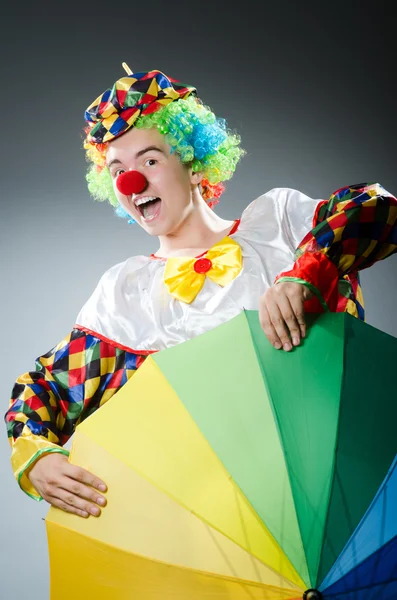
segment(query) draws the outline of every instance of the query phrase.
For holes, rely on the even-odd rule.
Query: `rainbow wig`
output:
[[[171,153],[176,151],[182,163],[191,166],[194,172],[202,172],[204,176],[201,185],[202,196],[211,208],[216,204],[225,188],[222,182],[231,178],[238,162],[245,152],[240,146],[240,137],[228,129],[225,120],[216,117],[210,108],[206,106],[194,95],[175,102],[171,102],[153,113],[139,116],[134,123],[135,128],[157,128],[171,148]],[[87,158],[90,163],[86,177],[90,194],[96,201],[108,201],[115,209],[116,215],[134,222],[130,215],[120,205],[114,192],[112,179],[105,162],[106,153],[109,142],[95,144],[86,140],[84,146]],[[91,132],[88,126],[85,130],[87,135]]]

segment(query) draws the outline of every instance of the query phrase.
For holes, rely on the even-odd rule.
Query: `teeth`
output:
[[[155,200],[158,198],[156,197],[143,197],[145,198],[141,198],[135,201],[135,206],[137,206],[137,207],[150,201]]]

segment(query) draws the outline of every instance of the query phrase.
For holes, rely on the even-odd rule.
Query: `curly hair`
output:
[[[222,182],[231,178],[238,162],[245,152],[240,146],[240,137],[227,128],[226,121],[216,117],[212,110],[193,95],[188,98],[169,103],[155,113],[139,117],[134,123],[134,127],[144,129],[155,128],[165,136],[165,140],[171,148],[171,153],[176,151],[182,163],[191,166],[194,172],[202,172],[201,192],[204,199],[211,208],[217,203],[225,188]],[[114,192],[112,179],[105,161],[108,143],[96,144],[86,140],[84,144],[87,159],[90,163],[86,177],[90,194],[96,201],[108,201],[115,209],[116,215],[133,221],[130,216],[120,205]],[[87,135],[91,129],[87,127],[84,131]]]

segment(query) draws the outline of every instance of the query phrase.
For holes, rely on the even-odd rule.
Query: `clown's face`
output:
[[[161,236],[174,235],[195,209],[195,204],[201,199],[198,188],[202,175],[192,172],[191,168],[183,165],[175,153],[170,154],[170,146],[166,143],[163,135],[159,133],[157,129],[140,129],[132,128],[126,133],[110,142],[107,152],[106,161],[112,177],[115,194],[120,203],[139,225],[152,235]],[[130,170],[138,171],[144,175],[148,183],[146,188],[140,193],[128,195],[121,194],[116,185],[117,177],[121,174]],[[145,200],[151,198],[149,202]]]

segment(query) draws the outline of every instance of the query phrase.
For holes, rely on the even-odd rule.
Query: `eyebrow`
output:
[[[135,154],[135,158],[138,158],[146,153],[150,151],[156,151],[161,153],[165,155],[165,151],[160,148],[154,145],[151,145],[139,151]],[[107,166],[107,168],[109,168],[114,164],[122,164],[120,160],[118,159],[113,159]]]

